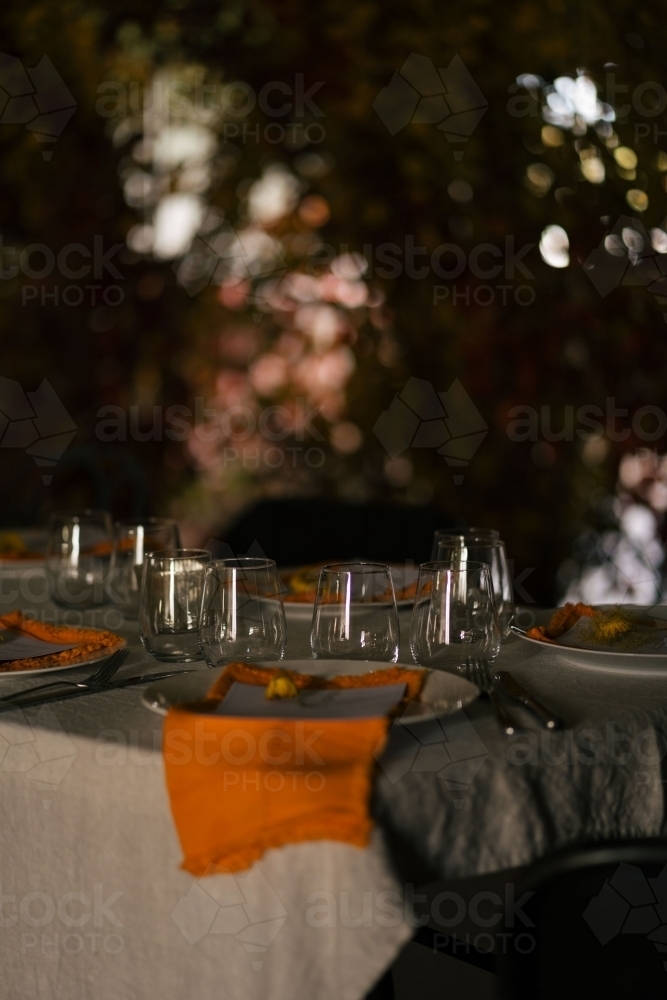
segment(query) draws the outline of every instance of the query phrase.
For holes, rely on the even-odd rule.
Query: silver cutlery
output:
[[[506,671],[499,671],[495,676],[496,682],[504,692],[527,707],[544,727],[551,730],[561,729],[563,725],[562,720],[547,708],[520,685],[513,675]]]
[[[466,678],[478,688],[481,693],[487,694],[492,704],[498,722],[505,735],[513,735],[516,729],[515,724],[501,699],[498,695],[491,680],[489,668],[486,661],[472,658],[467,658],[464,669]]]
[[[114,691],[137,685],[147,684],[179,674],[192,672],[192,669],[181,669],[148,674],[136,675],[115,681],[109,681],[99,682],[93,685],[85,682],[62,689],[45,691],[41,688],[17,693],[4,699],[0,699],[0,711],[38,705],[48,702],[66,700],[87,695]],[[48,685],[49,689],[54,686]]]
[[[128,648],[123,648],[110,656],[88,677],[80,681],[72,681],[62,679],[31,687],[27,689],[4,696],[0,700],[0,706],[4,703],[13,703],[24,698],[58,688],[63,688],[65,693],[73,688],[86,690],[107,683],[120,667],[129,654]]]

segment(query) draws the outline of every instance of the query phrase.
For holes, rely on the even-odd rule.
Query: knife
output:
[[[46,692],[25,693],[24,697],[19,693],[4,703],[0,699],[0,712],[20,708],[39,705],[54,701],[60,701],[97,693],[110,692],[135,685],[146,684],[180,674],[192,671],[188,669],[156,673],[130,677],[124,680],[80,688],[73,687]]]
[[[520,702],[533,712],[544,727],[551,730],[563,728],[562,720],[543,705],[522,687],[508,671],[501,670],[497,673],[496,678],[502,690],[511,697]]]

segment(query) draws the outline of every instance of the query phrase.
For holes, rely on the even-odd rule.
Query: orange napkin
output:
[[[372,827],[369,806],[375,754],[385,743],[389,722],[388,716],[349,720],[295,720],[217,716],[205,713],[217,705],[234,681],[266,686],[276,674],[287,674],[300,690],[347,688],[403,683],[407,685],[406,699],[418,697],[425,672],[394,667],[377,673],[326,680],[277,668],[267,669],[236,663],[228,666],[199,705],[171,709],[165,719],[163,746],[166,780],[173,815],[184,856],[182,867],[197,877],[217,870],[232,872],[248,868],[269,849],[292,843],[322,839],[343,841],[362,848],[367,845]]]
[[[21,632],[46,642],[57,643],[78,643],[75,647],[60,652],[32,658],[0,662],[0,672],[7,672],[61,666],[78,663],[85,655],[95,651],[103,651],[121,645],[123,641],[121,637],[111,632],[77,627],[51,625],[26,617],[19,609],[0,617],[0,628],[6,628]]]
[[[530,638],[553,644],[555,639],[573,627],[581,617],[594,617],[597,613],[591,606],[581,603],[574,604],[566,603],[564,607],[557,609],[546,626],[534,626],[525,634]]]

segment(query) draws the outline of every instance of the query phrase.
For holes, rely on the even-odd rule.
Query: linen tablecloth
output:
[[[0,875],[0,945],[5,997],[45,1000],[138,1000],[145,997],[241,1000],[361,1000],[414,932],[410,886],[401,885],[389,858],[381,828],[366,851],[326,840],[272,850],[248,872],[195,879],[178,868],[181,856],[169,810],[162,767],[160,718],[142,707],[138,687],[0,715]],[[380,761],[375,807],[382,824],[397,831],[442,876],[465,876],[530,862],[554,847],[585,837],[652,835],[661,831],[664,817],[660,735],[667,727],[658,703],[667,704],[667,678],[608,678],[591,671],[564,669],[550,651],[511,638],[501,653],[502,662],[575,727],[575,733],[521,733],[509,740],[501,736],[486,702],[409,730],[394,725],[387,751]],[[123,629],[133,649],[121,675],[162,669],[141,650],[135,623]],[[289,621],[289,657],[308,656],[308,623]],[[605,744],[592,765],[577,760],[578,740]],[[630,737],[629,750],[604,728],[612,721]],[[8,692],[37,681],[3,677],[0,683]],[[88,623],[117,627],[106,612],[98,612]],[[34,604],[38,613],[54,617],[53,607]],[[402,615],[402,636],[407,639],[407,619]],[[582,726],[598,733],[581,738]]]

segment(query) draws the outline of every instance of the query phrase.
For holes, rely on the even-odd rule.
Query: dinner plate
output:
[[[413,566],[397,565],[390,565],[395,592],[399,592],[417,581],[419,569]],[[314,602],[284,600],[283,604],[286,616],[293,620],[308,621],[312,619]],[[414,603],[414,596],[406,599],[396,600],[397,610],[411,610]],[[292,573],[296,572],[296,568],[280,570],[280,577],[284,583]],[[319,568],[313,570],[316,577],[319,572]],[[350,560],[354,562],[365,560]]]
[[[45,564],[48,531],[44,528],[0,528],[0,571],[8,569],[25,569],[38,566],[42,568]],[[26,555],[19,556],[3,553],[2,548],[3,540],[7,540],[7,536],[17,536],[25,547]]]
[[[627,675],[659,675],[664,676],[667,671],[667,630],[658,634],[646,633],[654,638],[661,648],[629,651],[614,650],[586,645],[579,634],[581,623],[586,619],[580,619],[578,623],[551,643],[547,643],[530,637],[517,628],[513,630],[522,640],[540,647],[544,651],[557,655],[559,659],[574,665],[607,672],[621,673]],[[667,622],[667,607],[655,606],[627,606],[623,609],[638,614],[645,614],[658,620]],[[609,609],[610,605],[599,605],[600,610]]]
[[[57,666],[22,670],[0,671],[0,681],[11,678],[55,673],[75,669],[79,667],[93,665],[106,659],[111,655],[127,645],[127,641],[119,636],[119,643],[111,647],[107,647],[102,651],[96,650],[90,652],[87,656],[76,662]],[[90,628],[86,631],[105,631],[103,630]]]
[[[422,690],[421,700],[410,704],[404,713],[397,721],[404,724],[427,720],[448,715],[452,711],[468,705],[478,697],[478,689],[462,677],[441,671],[430,670]],[[147,707],[158,714],[165,715],[171,707],[201,700],[225,668],[197,669],[158,681],[143,690],[142,701]],[[258,666],[277,667],[327,678],[343,675],[357,675],[389,669],[396,665],[383,662],[350,660],[295,660],[262,662]],[[422,669],[409,665],[404,665],[409,669]]]

